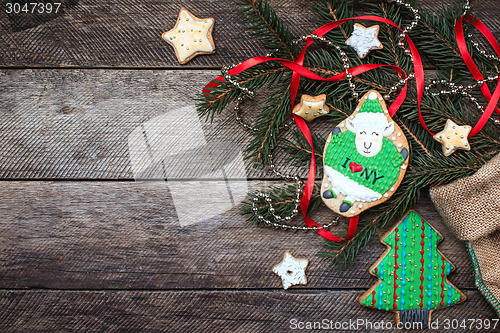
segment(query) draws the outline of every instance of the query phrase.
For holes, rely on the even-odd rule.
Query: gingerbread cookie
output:
[[[379,278],[378,282],[361,296],[359,300],[360,304],[370,308],[387,311],[392,311],[396,313],[396,321],[404,323],[413,322],[427,326],[431,320],[431,315],[434,310],[449,307],[465,300],[466,296],[446,279],[455,268],[445,256],[437,249],[437,245],[444,238],[439,232],[414,211],[410,211],[405,217],[381,237],[381,242],[388,247],[381,257],[370,269],[371,274]]]
[[[178,60],[180,64],[185,64],[197,55],[206,54],[211,54],[215,52],[215,47],[212,35],[213,27],[215,22],[213,18],[207,18],[201,19],[196,17],[184,8],[181,8],[176,24],[174,28],[162,34],[162,38],[171,45],[173,46]]]
[[[301,102],[294,107],[292,111],[295,114],[301,117],[307,121],[311,121],[328,113],[329,113],[329,109],[326,103],[326,95],[322,94],[317,96],[304,95],[301,96]]]
[[[440,132],[434,135],[433,138],[438,142],[442,143],[443,153],[445,156],[449,156],[458,149],[466,150],[470,150],[470,145],[468,142],[468,136],[472,129],[472,127],[468,125],[460,126],[451,120],[449,118],[446,123],[445,128]]]
[[[359,23],[355,23],[353,32],[350,38],[346,40],[346,44],[352,47],[356,52],[358,56],[362,59],[366,57],[371,50],[382,49],[383,47],[382,43],[379,41],[378,36],[380,29],[379,25],[375,25],[367,28]]]
[[[307,279],[305,273],[308,263],[308,259],[301,259],[293,257],[289,251],[285,251],[282,261],[278,264],[273,267],[273,272],[281,277],[284,290],[287,289],[291,286],[299,284],[307,284]]]
[[[335,127],[331,134],[327,138],[323,154],[324,174],[321,191],[323,200],[328,207],[337,213],[346,217],[356,216],[365,210],[389,199],[395,192],[404,177],[408,163],[409,151],[409,146],[403,131],[392,119],[389,114],[382,96],[377,91],[373,90],[365,94],[361,99],[354,113]]]

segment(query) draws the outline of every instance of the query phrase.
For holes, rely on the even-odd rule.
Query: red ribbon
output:
[[[322,228],[319,224],[306,215],[312,195],[314,184],[316,169],[316,164],[313,147],[312,136],[308,127],[304,119],[294,114],[293,118],[299,128],[309,144],[311,148],[311,159],[309,171],[300,206],[305,222],[308,227],[319,227],[317,233],[321,236],[331,241],[340,242],[348,240],[354,236],[358,224],[359,216],[351,217],[346,237],[343,239]],[[301,76],[315,80],[335,82],[345,79],[346,71],[331,77],[323,78],[304,67],[303,65],[306,49],[315,41],[311,38],[308,38],[305,46],[294,61],[284,59],[269,57],[255,57],[247,60],[227,72],[231,75],[236,75],[258,64],[270,61],[277,61],[293,71],[290,88],[291,94],[292,108],[298,89]],[[415,76],[417,89],[419,116],[424,127],[425,127],[420,111],[420,105],[423,93],[424,83],[424,72],[420,56],[415,46],[409,37],[405,34],[414,62]],[[320,37],[335,28],[350,20],[370,20],[385,23],[393,26],[402,31],[400,27],[390,20],[376,16],[359,16],[331,22],[315,30],[313,33]],[[372,64],[366,64],[347,70],[354,76],[378,68],[385,67],[394,70],[406,79],[406,73],[400,67],[392,65]],[[406,82],[398,96],[388,109],[391,118],[397,111],[405,99],[407,92],[407,84]],[[215,80],[211,82],[202,91],[206,95],[212,90],[208,89],[219,85],[216,81],[224,81],[223,77],[219,76]]]
[[[467,48],[464,36],[463,27],[463,21],[470,23],[480,31],[482,35],[486,38],[495,51],[498,57],[500,57],[500,47],[494,36],[491,32],[482,22],[471,15],[465,17],[463,16],[458,19],[455,25],[455,34],[458,47],[464,61],[476,81],[485,79],[474,62]],[[485,82],[480,88],[484,96],[488,102],[488,104],[478,122],[471,131],[468,137],[471,137],[477,134],[485,125],[493,113],[494,109],[500,116],[500,111],[497,106],[500,96],[500,85],[498,82],[492,97],[490,90]]]

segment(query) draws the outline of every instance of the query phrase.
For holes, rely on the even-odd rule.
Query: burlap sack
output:
[[[430,190],[431,199],[444,220],[460,239],[466,241],[474,270],[474,276],[476,285],[500,316],[500,153],[486,164],[473,175],[443,186],[435,187]]]

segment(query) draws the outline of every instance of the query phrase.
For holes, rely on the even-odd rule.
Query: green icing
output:
[[[349,131],[345,131],[332,136],[325,155],[324,161],[325,165],[329,166],[343,175],[376,192],[383,194],[391,188],[399,177],[400,167],[404,161],[403,157],[389,139],[383,137],[383,142],[381,150],[378,154],[372,157],[366,157],[358,153],[355,146],[355,140],[356,134]],[[352,162],[363,166],[363,171],[353,173],[349,167]],[[367,100],[363,105],[367,104]]]
[[[372,273],[379,277],[380,281],[375,286],[374,293],[362,300],[362,305],[388,311],[397,311],[413,309],[436,309],[460,303],[461,293],[446,280],[448,273],[454,269],[453,265],[445,259],[437,249],[437,245],[441,240],[441,236],[424,220],[417,213],[412,211],[400,222],[395,230],[382,241],[390,247],[390,252],[385,256],[377,267],[377,271],[373,268]],[[424,227],[423,263],[421,262],[422,258],[422,223]],[[405,285],[402,281],[403,271],[405,266]],[[396,234],[398,238],[398,248],[396,253]],[[398,268],[396,269],[395,255],[398,254],[397,262]],[[407,246],[402,246],[404,240]],[[403,265],[403,250],[405,255]],[[402,229],[406,224],[406,230]],[[429,283],[431,287],[429,295]],[[398,278],[395,280],[395,273]],[[396,299],[393,297],[396,292]]]
[[[364,112],[379,113],[383,113],[383,110],[379,101],[375,99],[366,99],[363,103],[361,107],[360,113]]]

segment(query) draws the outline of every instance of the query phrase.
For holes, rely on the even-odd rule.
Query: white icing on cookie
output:
[[[176,26],[171,30],[163,34],[162,38],[169,43],[175,48],[178,59],[180,63],[186,63],[196,52],[205,53],[214,53],[214,47],[211,32],[214,20],[210,18],[204,19],[200,19],[189,13],[186,9],[182,8],[179,14]]]
[[[360,58],[364,58],[370,51],[376,49],[380,49],[383,47],[382,43],[378,40],[379,26],[375,25],[367,28],[360,24],[355,23],[353,32],[350,38],[346,42],[346,44],[352,47],[356,52]]]
[[[368,202],[375,201],[381,198],[383,196],[381,194],[361,185],[347,177],[343,175],[329,166],[325,165],[324,168],[326,174],[329,180],[332,185],[332,189],[338,194],[341,193],[347,196],[348,195],[353,201]]]
[[[293,257],[290,252],[286,251],[283,258],[282,262],[272,268],[273,272],[281,277],[284,290],[287,289],[291,286],[299,284],[307,284],[307,279],[305,273],[306,268],[308,264],[308,259],[301,259]]]

